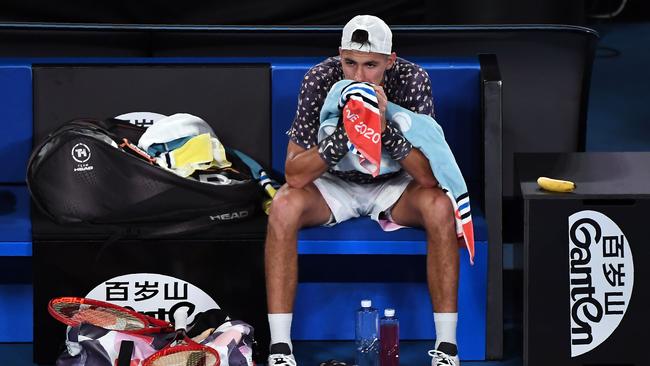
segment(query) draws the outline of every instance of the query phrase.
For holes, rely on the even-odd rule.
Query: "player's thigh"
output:
[[[436,207],[447,206],[448,199],[443,191],[439,188],[426,188],[419,185],[414,181],[411,181],[402,195],[391,210],[391,217],[396,223],[404,226],[421,227],[425,227],[425,215],[430,215]],[[453,212],[449,210],[449,217],[453,217]],[[443,207],[446,212],[448,210]]]

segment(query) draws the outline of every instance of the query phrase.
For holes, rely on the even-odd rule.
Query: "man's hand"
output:
[[[372,84],[373,88],[377,94],[378,104],[380,114],[381,128],[381,132],[383,133],[386,127],[386,118],[387,98],[382,86]]]

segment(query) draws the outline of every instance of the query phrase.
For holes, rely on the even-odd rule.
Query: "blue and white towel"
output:
[[[470,260],[473,264],[474,252],[474,237],[469,198],[467,186],[453,154],[445,139],[441,126],[430,116],[413,112],[389,101],[385,115],[387,119],[396,123],[404,136],[412,145],[420,150],[428,159],[433,173],[440,186],[450,199],[454,208],[457,236],[464,239],[464,243],[470,255]],[[320,116],[321,123],[318,134],[319,141],[333,132],[337,125],[340,114],[339,102],[343,89],[355,81],[349,80],[342,80],[333,85],[326,98]],[[368,172],[358,162],[358,158],[350,151],[334,168],[342,171],[353,170]],[[382,151],[381,169],[380,174],[401,170],[401,165],[397,162],[392,160],[386,152]]]

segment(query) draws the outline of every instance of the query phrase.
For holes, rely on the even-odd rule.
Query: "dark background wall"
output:
[[[550,23],[584,25],[590,14],[610,13],[620,6],[622,0],[458,0],[453,1],[437,0],[393,0],[389,1],[361,0],[356,1],[344,0],[311,1],[295,0],[269,1],[265,2],[248,0],[232,1],[185,0],[179,1],[132,0],[96,1],[81,0],[59,1],[27,1],[9,0],[0,4],[0,21],[57,22],[110,23],[253,25],[333,25],[344,24],[352,15],[365,13],[377,15],[383,18],[391,25],[422,24],[440,25],[445,24]],[[629,0],[618,18],[648,18],[650,6],[642,0]]]
[[[31,1],[10,0],[0,3],[0,22],[52,22],[77,23],[163,24],[238,25],[342,25],[353,15],[366,13],[380,16],[390,25],[518,24],[561,24],[586,25],[614,17],[619,21],[641,21],[650,20],[650,2],[642,0],[406,0],[377,1],[373,0],[335,0],[319,1],[287,0],[262,2],[258,0],[220,1],[192,0],[173,1],[139,0],[90,1],[86,0],[53,1],[37,0]]]

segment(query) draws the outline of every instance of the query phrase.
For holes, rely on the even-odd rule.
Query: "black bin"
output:
[[[645,218],[650,206],[650,153],[572,153],[568,154],[528,154],[518,157],[517,165],[521,178],[521,190],[524,201],[524,364],[528,366],[554,365],[563,366],[612,365],[647,365],[647,352],[643,335],[650,321],[647,310],[650,306],[650,268],[643,263],[650,257]],[[573,193],[554,193],[541,190],[535,182],[538,175],[573,180],[578,186]]]

